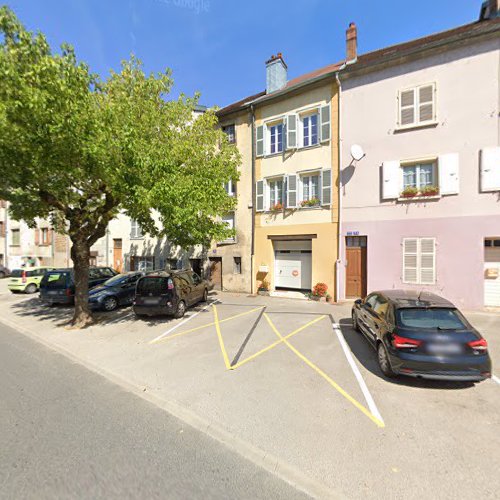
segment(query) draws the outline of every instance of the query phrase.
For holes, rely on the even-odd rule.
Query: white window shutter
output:
[[[265,152],[265,141],[264,126],[257,126],[256,129],[256,156],[264,156]]]
[[[297,147],[297,114],[289,114],[286,119],[286,149],[293,149]]]
[[[332,201],[332,189],[331,168],[326,170],[322,170],[321,175],[321,205],[331,205]]]
[[[260,212],[264,211],[265,206],[264,205],[265,194],[264,187],[264,180],[260,180],[256,182],[256,212]]]
[[[297,175],[295,174],[290,174],[286,176],[286,204],[287,208],[296,208],[298,201],[297,192],[298,188]]]
[[[500,190],[500,147],[492,147],[490,148],[484,148],[481,152],[480,174],[481,178],[481,191],[486,192]]]
[[[439,191],[441,195],[458,194],[459,192],[459,157],[458,153],[452,153],[450,154],[440,155],[438,159],[439,181]]]
[[[420,249],[419,269],[420,279],[419,284],[435,284],[436,279],[435,260],[435,238],[421,238],[419,242]]]
[[[418,122],[424,122],[431,121],[435,119],[435,109],[434,100],[435,88],[433,84],[429,85],[423,86],[418,89],[419,107],[419,113]]]
[[[382,196],[384,200],[390,199],[394,199],[399,198],[402,188],[402,170],[400,167],[400,163],[397,159],[393,161],[387,161],[383,162],[382,189]]]
[[[408,90],[399,92],[399,126],[408,126],[414,124],[416,121],[416,100],[415,89]]]
[[[320,134],[320,141],[322,142],[329,141],[331,137],[331,121],[330,108],[330,104],[320,107],[320,128],[319,126]]]
[[[418,283],[418,238],[403,238],[403,283],[414,284]]]

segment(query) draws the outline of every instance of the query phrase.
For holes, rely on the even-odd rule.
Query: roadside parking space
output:
[[[226,370],[233,373],[239,371],[238,379],[247,375],[251,377],[255,366],[262,372],[269,374],[269,384],[274,383],[276,371],[281,382],[284,378],[289,382],[298,375],[297,383],[305,376],[316,397],[326,390],[323,401],[336,400],[340,406],[362,414],[378,427],[384,427],[384,422],[369,391],[346,346],[331,313],[331,306],[317,307],[318,311],[310,310],[310,304],[304,304],[298,311],[295,303],[286,303],[279,307],[249,301],[239,302],[234,300],[230,302],[221,300],[205,306],[202,310],[176,324],[149,342],[167,354],[202,351],[205,358],[208,352],[219,351],[218,370]],[[289,396],[293,398],[293,384],[290,384]],[[211,309],[211,316],[206,314]]]

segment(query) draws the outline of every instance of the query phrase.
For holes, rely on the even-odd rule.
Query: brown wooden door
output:
[[[210,263],[210,282],[213,287],[213,289],[218,290],[222,290],[222,257],[209,257]]]
[[[114,239],[113,242],[113,267],[117,272],[121,273],[123,270],[122,246],[122,239]]]
[[[367,294],[367,250],[366,246],[360,247],[362,246],[354,247],[348,246],[346,249],[346,258],[347,262],[346,271],[346,298],[354,298],[365,297]]]

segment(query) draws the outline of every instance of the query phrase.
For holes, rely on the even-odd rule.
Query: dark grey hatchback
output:
[[[154,271],[147,274],[138,280],[133,305],[133,310],[137,316],[171,315],[177,318],[184,316],[187,308],[199,302],[208,300],[208,282],[200,278],[197,274],[190,270],[184,270],[182,271]]]
[[[487,341],[468,322],[456,307],[450,302],[432,293],[406,290],[391,290],[371,293],[365,300],[356,300],[352,310],[353,327],[362,333],[376,350],[380,368],[387,377],[402,375],[432,379],[470,381],[480,381],[491,377],[491,362],[488,352]]]

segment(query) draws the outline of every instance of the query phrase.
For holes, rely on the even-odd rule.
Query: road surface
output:
[[[166,412],[44,346],[0,323],[0,497],[9,499],[38,498],[90,498],[94,499],[159,498],[219,498],[305,498],[304,494],[200,432],[191,428]]]

